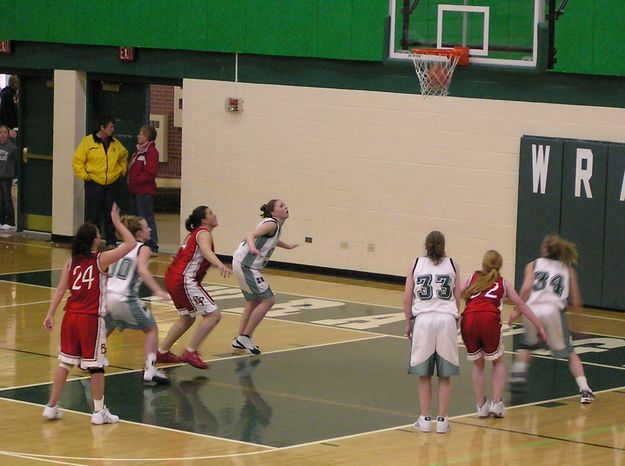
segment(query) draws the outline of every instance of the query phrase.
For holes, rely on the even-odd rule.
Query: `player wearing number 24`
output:
[[[121,221],[118,207],[114,202],[111,213],[112,224],[119,233],[123,243],[115,249],[104,252],[96,252],[101,240],[99,229],[92,223],[88,222],[80,226],[73,240],[71,257],[63,267],[59,283],[52,298],[46,317],[43,323],[46,329],[51,330],[54,325],[54,316],[66,290],[70,290],[60,331],[61,349],[58,357],[60,364],[55,373],[49,401],[42,415],[48,419],[57,419],[62,416],[57,404],[66,381],[70,369],[79,364],[81,368],[90,372],[94,409],[91,422],[95,424],[115,423],[119,421],[118,417],[111,414],[104,405],[104,369],[108,364],[106,356],[106,331],[103,317],[106,313],[104,296],[106,292],[107,268],[113,263],[121,259],[136,246],[136,240]]]

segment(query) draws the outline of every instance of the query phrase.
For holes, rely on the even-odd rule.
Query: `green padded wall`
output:
[[[382,61],[385,55],[384,47],[388,40],[384,24],[388,15],[388,0],[131,0],[108,2],[96,0],[0,0],[0,40],[29,41],[71,44],[126,46],[150,48],[355,60]],[[625,76],[625,42],[622,37],[625,21],[625,2],[621,0],[586,0],[582,2],[570,2],[556,24],[557,71],[588,74]],[[494,13],[491,19],[491,44],[498,41],[523,46],[521,32],[531,26],[532,17],[527,12],[532,3],[515,0],[484,0],[478,3],[488,6],[496,4],[499,12],[504,3],[506,14]],[[415,38],[432,42],[436,34],[436,25],[431,22],[424,23],[414,14],[410,25],[420,32]],[[439,0],[422,0],[416,8],[434,14]],[[481,26],[469,30],[471,38],[481,38]],[[396,30],[396,40],[400,39],[401,31]],[[402,5],[402,0],[397,0],[398,10]]]
[[[612,309],[625,310],[625,270],[623,233],[625,229],[625,144],[592,141],[525,136],[521,140],[517,226],[516,277],[515,286],[521,287],[524,265],[538,255],[541,239],[547,233],[556,232],[577,245],[579,256],[577,268],[582,298],[585,305]],[[545,194],[533,193],[532,147],[550,146],[550,156]],[[592,168],[588,162],[592,158]]]
[[[388,14],[388,0],[149,0],[130,0],[110,2],[99,0],[0,0],[1,22],[0,39],[74,44],[128,46],[144,48],[189,50],[301,57],[311,57],[379,61],[383,59],[385,36],[385,21]]]
[[[621,200],[621,193],[625,176],[625,144],[612,144],[608,150],[608,179],[606,195],[605,225],[603,271],[603,288],[602,307],[617,309],[625,309],[625,243],[624,239],[625,225],[625,200]]]
[[[562,180],[561,235],[566,239],[575,243],[579,251],[578,270],[579,282],[583,301],[586,305],[595,306],[601,306],[603,274],[603,259],[606,187],[607,181],[607,153],[608,145],[603,143],[567,140],[564,144],[563,171]],[[576,180],[581,171],[592,169],[592,176],[588,182],[590,193],[584,189],[584,184]],[[587,161],[582,161],[579,150],[590,150],[592,168]]]
[[[515,286],[519,290],[523,280],[525,265],[540,255],[540,246],[545,235],[560,231],[560,216],[563,152],[563,141],[558,139],[529,136],[523,136],[521,140],[519,174],[517,219]],[[533,160],[543,160],[547,163],[547,150],[548,158],[546,179],[539,176],[539,164],[535,164]],[[540,181],[544,182],[544,193],[542,189],[542,185]]]

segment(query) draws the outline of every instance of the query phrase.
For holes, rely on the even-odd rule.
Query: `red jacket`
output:
[[[146,151],[139,150],[134,153],[129,163],[128,174],[128,189],[130,193],[134,195],[145,194],[155,195],[157,189],[155,180],[159,169],[159,154],[154,142],[150,142]]]

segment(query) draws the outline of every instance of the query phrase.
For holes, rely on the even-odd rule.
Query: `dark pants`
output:
[[[13,226],[15,225],[15,215],[12,197],[11,193],[12,183],[12,178],[0,178],[0,224],[7,224]]]
[[[158,237],[153,208],[154,196],[149,194],[142,194],[134,195],[130,194],[130,204],[134,214],[145,219],[151,231],[151,239],[146,243],[154,252],[158,252]]]
[[[118,202],[120,187],[120,179],[111,184],[104,186],[90,180],[84,182],[85,196],[85,220],[93,223],[101,229],[102,222],[104,222],[104,233],[107,245],[114,245],[116,242],[115,229],[111,219],[111,212],[113,203]]]

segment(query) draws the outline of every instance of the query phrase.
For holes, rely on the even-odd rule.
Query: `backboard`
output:
[[[505,67],[536,68],[538,61],[538,24],[545,19],[545,0],[390,0],[390,13],[391,19],[389,49],[389,58],[410,60],[409,52],[412,48],[432,47],[437,48],[461,45],[470,48],[470,64],[492,65]]]

